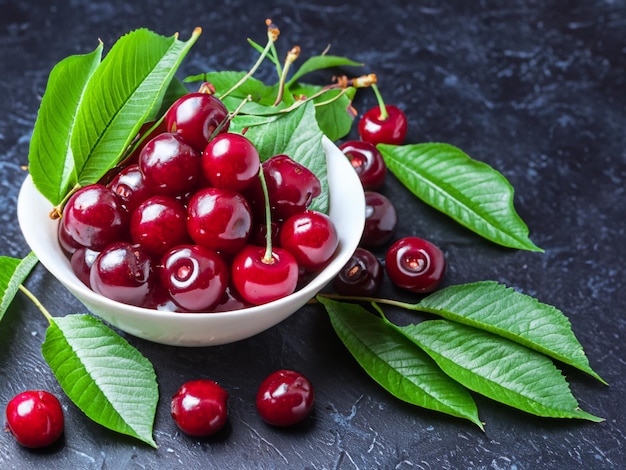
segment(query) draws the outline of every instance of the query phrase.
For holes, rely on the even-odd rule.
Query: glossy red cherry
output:
[[[71,255],[70,262],[72,270],[79,280],[89,287],[90,287],[90,271],[93,264],[100,253],[84,247],[80,247]]]
[[[247,138],[240,134],[230,133],[224,133],[217,136],[208,143],[202,155],[201,160],[203,173],[211,186],[224,189],[240,192],[247,188],[258,176],[261,163],[257,149]]]
[[[248,203],[241,194],[228,190],[210,187],[199,190],[191,199],[188,206],[188,212],[187,227],[189,234],[196,244],[210,248],[214,250],[230,254],[237,253],[246,243],[252,229],[252,215]]]
[[[130,233],[133,242],[141,246],[150,256],[159,257],[170,248],[191,241],[187,232],[187,214],[183,204],[176,199],[168,196],[157,195],[147,199],[138,206],[132,214],[130,221]]]
[[[232,284],[243,299],[252,304],[257,305],[267,303],[292,294],[297,286],[299,269],[296,259],[286,250],[279,248],[273,248],[270,259],[266,258],[266,248],[254,245],[246,245],[233,259],[231,267],[231,276]]]
[[[364,247],[377,247],[385,244],[393,237],[397,223],[397,214],[394,205],[387,197],[380,193],[372,191],[365,191],[365,198],[366,211],[365,216],[365,224],[360,243]]]
[[[139,168],[145,177],[147,185],[151,188],[153,194],[162,194],[174,196],[184,194],[194,187],[198,181],[201,170],[200,153],[183,139],[179,134],[163,133],[150,140],[144,147],[139,156]]]
[[[360,119],[358,125],[358,132],[362,140],[371,143],[375,145],[380,143],[387,144],[401,145],[404,141],[407,131],[407,119],[405,113],[398,107],[391,105],[385,105],[387,116],[382,116],[380,106],[369,109]]]
[[[294,425],[304,420],[310,413],[313,407],[315,394],[312,384],[305,376],[298,372],[290,370],[278,370],[267,377],[261,384],[258,390],[256,400],[256,408],[262,419],[269,424],[282,427]]]
[[[48,446],[57,441],[63,433],[64,427],[64,419],[62,407],[58,399],[51,393],[41,390],[30,390],[21,393],[12,398],[7,405],[6,410],[7,426],[20,445],[30,448],[39,448]]]
[[[213,435],[223,428],[228,419],[227,408],[228,392],[216,382],[208,379],[191,380],[182,385],[172,398],[171,403],[171,415],[174,421],[181,431],[191,436],[198,437],[205,437]]]
[[[377,190],[382,186],[385,180],[387,172],[387,167],[382,155],[375,145],[369,142],[352,140],[354,141],[348,141],[341,145],[340,148],[350,161],[358,176],[365,190]]]
[[[385,259],[385,267],[389,278],[396,286],[417,293],[428,293],[434,291],[442,282],[446,268],[446,259],[442,251],[435,245],[428,241],[418,237],[405,237],[394,242],[387,252]]]
[[[333,288],[338,294],[348,296],[362,296],[366,297],[374,295],[380,287],[383,277],[383,269],[381,263],[371,251],[358,247],[348,261],[338,273],[333,282]]]
[[[325,214],[316,211],[308,210],[302,213],[294,215],[284,221],[279,232],[280,246],[290,252],[296,259],[300,267],[306,271],[311,272],[317,271],[331,259],[338,245],[338,236],[332,220]]]
[[[144,175],[139,168],[139,164],[131,164],[119,172],[111,181],[107,186],[115,193],[128,213],[132,213],[139,204],[152,195],[152,191],[147,186]]]
[[[210,311],[221,301],[228,285],[229,275],[229,268],[218,253],[207,248],[196,245],[182,245],[174,248],[163,255],[159,269],[161,284],[168,292],[173,301],[182,308],[189,311]]]
[[[168,132],[176,133],[200,152],[202,152],[218,127],[223,124],[219,132],[225,132],[229,129],[228,111],[222,102],[212,94],[201,91],[187,94],[177,100],[168,110],[165,115],[165,121]]]
[[[90,270],[90,286],[96,292],[110,299],[137,306],[143,305],[148,298],[154,281],[152,274],[152,262],[150,256],[138,246],[125,242],[116,242],[106,247],[97,257]]]

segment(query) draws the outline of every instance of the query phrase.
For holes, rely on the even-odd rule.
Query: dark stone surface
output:
[[[50,68],[67,55],[92,51],[100,37],[109,48],[117,37],[142,25],[167,36],[177,31],[186,39],[196,25],[205,31],[180,70],[182,75],[220,69],[247,69],[256,55],[246,44],[246,37],[264,41],[264,19],[271,16],[282,29],[280,49],[299,43],[304,56],[321,52],[331,42],[332,52],[368,63],[365,71],[377,72],[384,97],[407,110],[411,125],[407,142],[438,141],[451,143],[500,170],[516,188],[515,207],[530,227],[532,240],[546,251],[542,254],[506,250],[485,242],[412,198],[392,177],[384,189],[401,213],[398,235],[421,234],[442,246],[449,260],[447,285],[486,279],[499,280],[566,312],[596,371],[610,383],[610,388],[565,368],[573,392],[585,410],[607,419],[601,424],[536,418],[477,397],[484,433],[469,423],[407,405],[393,398],[367,377],[336,338],[322,309],[309,305],[275,328],[248,340],[222,347],[190,349],[163,346],[127,337],[155,365],[161,394],[155,426],[158,451],[108,431],[88,420],[63,394],[40,353],[47,323],[30,302],[19,294],[0,324],[0,403],[26,388],[46,388],[61,396],[67,419],[64,441],[50,450],[35,452],[20,448],[7,432],[0,435],[0,469],[188,468],[531,469],[543,468],[594,469],[625,468],[626,462],[624,307],[626,139],[626,8],[623,1],[401,1],[295,2],[226,0],[222,2],[91,1],[11,2],[0,0],[0,151],[2,218],[1,254],[20,258],[29,251],[17,227],[15,205],[18,189],[25,175],[29,138]],[[229,427],[215,439],[199,440],[180,435],[168,414],[169,398],[183,381],[206,375],[222,383],[231,393]],[[318,392],[314,414],[302,426],[287,431],[264,426],[254,411],[253,397],[263,376],[282,367],[299,369],[311,378]],[[85,310],[41,267],[37,267],[27,284],[55,316]],[[374,104],[373,94],[364,92],[354,105],[362,112]],[[411,320],[410,315],[391,310],[389,316],[400,323]],[[386,285],[384,295],[409,298]]]

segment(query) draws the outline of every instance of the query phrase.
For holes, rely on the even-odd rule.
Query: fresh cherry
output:
[[[403,237],[393,243],[386,253],[385,262],[386,271],[392,283],[401,288],[417,293],[429,293],[435,290],[443,280],[446,268],[446,260],[442,251],[435,245],[428,241],[418,237]]]
[[[331,259],[338,245],[338,236],[332,220],[325,214],[316,211],[308,210],[302,213],[294,215],[284,221],[279,233],[280,246],[290,252],[296,259],[300,267],[306,271],[311,272],[317,271]]]
[[[144,175],[139,168],[139,164],[131,164],[120,171],[111,181],[107,186],[115,193],[128,213],[132,213],[139,204],[152,195],[151,189],[147,186]]]
[[[39,448],[48,446],[57,441],[63,433],[64,427],[64,419],[62,407],[58,399],[49,392],[41,390],[29,390],[15,396],[7,403],[6,414],[7,426],[20,445],[30,448]]]
[[[258,390],[256,400],[256,407],[259,414],[264,421],[271,425],[284,427],[296,424],[304,420],[311,412],[314,402],[314,390],[310,381],[301,373],[291,370],[278,370],[264,379]]]
[[[405,114],[401,109],[396,106],[390,105],[383,105],[383,107],[378,106],[370,109],[360,119],[358,125],[358,132],[362,140],[371,143],[375,145],[381,143],[399,145],[403,143],[407,132],[407,119]],[[385,112],[381,112],[384,107]]]
[[[248,187],[258,176],[261,163],[257,149],[247,138],[240,134],[230,133],[222,133],[208,143],[201,157],[202,169],[204,174],[210,185],[214,187],[240,192]]]
[[[229,270],[225,262],[217,252],[198,245],[182,245],[174,248],[163,255],[159,268],[161,284],[168,292],[173,301],[182,308],[188,311],[210,311],[221,301],[228,285],[229,275]]]
[[[183,194],[195,186],[198,181],[201,170],[200,153],[183,139],[180,134],[168,133],[162,133],[155,137],[146,144],[139,156],[139,168],[144,175],[147,184],[155,194],[162,194],[174,196]]]
[[[228,115],[228,110],[220,100],[212,94],[208,93],[209,87],[203,86],[199,92],[189,93],[178,99],[168,110],[165,115],[165,121],[168,132],[176,133],[182,137],[200,152],[204,150],[216,129],[221,125],[220,132],[226,132],[229,126]]]
[[[363,186],[364,190],[376,190],[382,187],[387,173],[387,167],[380,151],[372,143],[363,141],[352,140],[346,142],[339,147],[350,161],[358,176]]]
[[[63,211],[61,222],[63,231],[77,244],[99,251],[109,244],[122,238],[127,233],[127,214],[117,196],[112,190],[101,184],[91,184],[78,189],[69,199]]]
[[[383,269],[381,263],[371,251],[358,247],[348,261],[338,273],[333,282],[333,288],[338,294],[348,296],[362,296],[366,297],[374,295],[380,287],[383,277]]]
[[[90,271],[93,264],[100,253],[85,247],[80,247],[71,255],[70,262],[72,270],[79,280],[89,287],[90,287]]]
[[[181,386],[171,399],[171,416],[179,429],[190,436],[199,437],[205,437],[213,435],[223,428],[228,419],[227,408],[228,392],[216,382],[208,379],[199,379],[187,382]]]
[[[170,248],[190,241],[186,226],[187,214],[183,204],[173,197],[157,195],[147,199],[138,206],[132,214],[130,221],[130,233],[133,242],[140,245],[148,254],[154,257],[159,257]]]
[[[380,193],[372,191],[365,191],[365,198],[366,209],[365,218],[365,224],[360,243],[364,247],[378,247],[388,242],[394,234],[397,223],[397,214],[394,206],[388,198]]]
[[[297,287],[299,267],[296,260],[292,254],[281,248],[273,248],[270,256],[267,256],[266,248],[254,245],[246,245],[233,259],[231,267],[231,276],[232,284],[243,299],[252,304],[258,305],[270,302],[292,294]]]
[[[110,299],[137,306],[143,305],[148,298],[153,284],[152,269],[152,262],[150,257],[141,247],[125,242],[117,242],[109,245],[98,255],[90,270],[90,286],[96,292]]]
[[[187,227],[189,234],[196,244],[229,254],[237,253],[246,243],[252,229],[252,215],[246,199],[239,193],[223,189],[209,187],[200,190],[190,199],[188,207]]]

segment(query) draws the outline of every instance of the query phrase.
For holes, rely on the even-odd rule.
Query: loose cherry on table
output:
[[[363,186],[364,190],[377,190],[381,188],[385,180],[387,172],[387,167],[380,151],[372,143],[358,140],[352,140],[344,143],[339,147],[350,161],[358,176]]]
[[[372,252],[359,246],[348,261],[336,276],[333,282],[333,288],[338,294],[346,296],[359,296],[368,297],[374,295],[380,287],[383,277],[383,269],[381,263]]]
[[[369,142],[375,145],[380,143],[387,144],[400,145],[404,142],[408,127],[406,115],[399,107],[392,105],[385,105],[381,95],[376,85],[371,86],[376,95],[379,106],[370,109],[360,118],[358,125],[358,130],[361,140]]]
[[[284,427],[294,425],[304,420],[310,413],[313,407],[315,394],[311,382],[303,375],[296,371],[283,369],[274,372],[264,379],[258,390],[256,400],[256,407],[259,414],[264,421],[271,425]]]
[[[191,436],[198,437],[207,437],[213,435],[223,428],[228,418],[227,402],[229,393],[215,381],[207,379],[199,379],[186,382],[180,387],[171,400],[171,415],[174,421],[181,431]]]
[[[436,245],[422,238],[409,236],[396,240],[388,250],[385,257],[385,268],[392,283],[401,288],[416,293],[431,293],[442,283],[446,268],[446,262],[445,255]]]
[[[57,441],[63,433],[64,427],[64,419],[62,407],[58,399],[52,393],[42,390],[28,390],[13,397],[7,405],[6,410],[7,426],[20,445],[30,448],[39,448],[48,446]]]
[[[397,223],[397,214],[394,205],[387,197],[380,193],[373,191],[365,191],[365,203],[366,207],[364,228],[360,242],[360,245],[367,248],[377,247],[385,244],[393,237]]]

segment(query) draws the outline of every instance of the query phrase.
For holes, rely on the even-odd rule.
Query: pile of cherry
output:
[[[58,230],[59,243],[70,258],[73,271],[92,290],[116,301],[155,309],[188,312],[225,311],[269,302],[293,293],[303,279],[318,271],[331,259],[338,245],[337,233],[330,218],[325,214],[309,209],[312,200],[322,192],[320,182],[315,174],[286,155],[276,155],[261,163],[257,149],[243,134],[229,132],[229,113],[221,101],[212,94],[200,91],[184,95],[170,107],[157,129],[147,131],[142,145],[108,181],[82,187],[71,196],[64,207]],[[266,197],[269,202],[269,215],[266,211]]]

